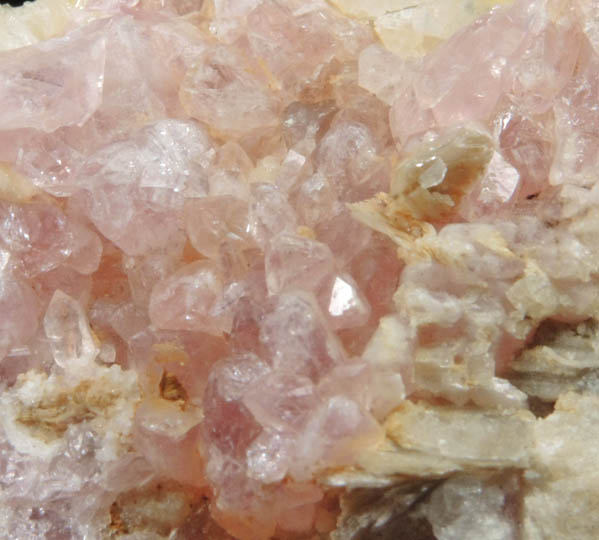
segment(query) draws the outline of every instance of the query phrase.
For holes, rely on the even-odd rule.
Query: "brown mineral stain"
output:
[[[118,503],[116,501],[111,504],[109,512],[110,518],[111,519],[109,527],[112,534],[118,536],[130,533],[125,523],[121,517],[121,509]]]
[[[92,296],[95,298],[106,298],[116,302],[125,301],[129,298],[130,292],[127,276],[123,269],[122,258],[122,253],[115,247],[111,244],[105,245],[99,268],[94,274],[92,280]]]
[[[160,364],[176,364],[183,366],[187,364],[189,360],[189,356],[184,350],[174,343],[159,343],[152,346],[154,354],[153,355],[153,360]]]
[[[336,84],[339,80],[342,67],[337,60],[334,60],[320,72],[315,80],[311,81],[312,84],[304,86],[301,90],[299,96],[300,100],[309,103],[319,103],[325,101],[332,101],[335,97],[335,90]]]
[[[170,401],[179,401],[183,405],[187,402],[188,398],[187,392],[182,385],[174,375],[164,370],[159,383],[160,396],[164,399]]]
[[[316,235],[313,229],[309,227],[305,226],[298,226],[296,232],[298,235],[308,239],[314,240],[316,239]]]
[[[185,263],[190,263],[201,260],[206,258],[194,248],[191,243],[187,240],[184,246],[183,252],[182,259]]]
[[[22,409],[16,419],[17,422],[27,427],[33,436],[47,442],[53,441],[61,437],[65,432],[70,424],[77,424],[92,419],[114,404],[117,397],[110,392],[94,386],[90,381],[84,381],[70,391],[63,392],[45,397],[37,406],[27,407]]]
[[[450,196],[454,202],[458,202],[469,189],[473,183],[480,179],[486,169],[487,163],[483,161],[475,160],[469,160],[465,158],[461,161],[456,163],[449,168],[444,181],[438,186],[431,188],[432,192],[442,193]]]
[[[0,162],[0,200],[3,200],[14,203],[21,203],[30,201],[40,191],[31,182],[30,180],[18,174],[7,164]]]
[[[186,519],[185,523],[178,528],[177,540],[199,539],[206,540],[236,540],[231,536],[213,519],[208,506],[208,499],[204,499],[200,504],[193,514]]]
[[[397,200],[396,204],[405,208],[405,212],[417,220],[436,222],[442,221],[454,212],[461,199],[483,176],[493,154],[493,142],[488,134],[468,128],[460,128],[433,142],[422,143],[411,156],[404,160],[396,167],[391,187],[391,195]]]
[[[198,492],[186,488],[176,482],[165,480],[119,494],[109,508],[110,523],[105,538],[117,538],[124,535],[137,533],[141,537],[179,538],[177,531],[189,521],[205,503],[205,498]]]

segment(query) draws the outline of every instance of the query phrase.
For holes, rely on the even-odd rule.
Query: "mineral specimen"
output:
[[[599,440],[599,162],[599,3],[594,0],[113,0],[37,0],[20,8],[0,7],[0,537],[10,539],[266,540],[279,539],[597,540],[598,471],[594,448]]]

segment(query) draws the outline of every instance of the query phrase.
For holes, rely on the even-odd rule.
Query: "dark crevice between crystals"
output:
[[[530,337],[527,344],[516,354],[509,373],[505,374],[508,380],[527,395],[529,408],[537,417],[544,418],[553,413],[556,401],[560,395],[568,391],[583,393],[597,393],[599,388],[599,371],[595,362],[599,332],[599,322],[592,318],[572,323],[551,319],[543,320]],[[542,353],[545,349],[554,351],[554,356],[548,357]],[[540,356],[530,358],[526,356],[537,351]]]
[[[379,489],[362,488],[353,490],[344,496],[342,507],[344,511],[337,530],[331,536],[332,540],[343,540],[351,538],[351,540],[435,540],[431,524],[418,511],[421,504],[428,500],[433,491],[442,484],[444,480],[437,480],[432,482],[425,482],[418,485],[402,484],[394,487]]]
[[[555,402],[548,402],[544,401],[537,397],[533,396],[528,396],[528,403],[530,411],[538,418],[544,418],[548,416],[554,412]]]
[[[12,7],[18,7],[22,6],[25,2],[30,3],[28,2],[32,2],[35,0],[0,0],[0,5],[8,5]]]

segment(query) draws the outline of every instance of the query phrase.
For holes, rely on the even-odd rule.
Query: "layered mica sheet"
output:
[[[599,439],[599,183],[599,3],[594,0],[371,0],[139,0],[91,0],[85,5],[41,0],[19,9],[0,7],[0,537],[9,539],[252,540],[280,539],[597,540],[599,476],[595,447]]]

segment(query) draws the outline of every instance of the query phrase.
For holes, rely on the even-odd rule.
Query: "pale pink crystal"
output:
[[[358,81],[360,86],[371,92],[384,102],[391,105],[396,97],[397,93],[411,78],[413,76],[409,66],[403,60],[392,53],[379,44],[374,44],[362,50],[359,59],[359,77]]]
[[[183,243],[178,244],[173,238],[170,252],[157,251],[153,251],[139,257],[128,257],[122,262],[127,275],[131,295],[133,302],[139,306],[147,307],[150,298],[152,287],[161,280],[165,279],[176,271],[178,259],[181,255],[183,251]]]
[[[84,189],[81,196],[90,218],[102,233],[129,254],[138,255],[150,249],[164,246],[176,232],[179,223],[168,212],[183,205],[183,191],[187,190],[205,195],[207,188],[206,169],[214,155],[210,140],[201,128],[195,124],[168,120],[157,123],[141,131],[133,140],[118,142],[101,149],[92,156],[78,172],[79,181]],[[145,241],[131,240],[133,234],[145,236]]]
[[[554,147],[553,137],[547,124],[550,123],[550,116],[526,116],[522,111],[515,108],[510,108],[497,117],[496,123],[499,128],[499,143],[503,157],[517,169],[521,177],[520,196],[524,197],[537,194],[545,187],[545,180],[549,173],[553,157]]]
[[[501,154],[495,152],[489,163],[487,172],[476,187],[472,191],[461,203],[460,213],[465,219],[472,221],[485,215],[491,214],[500,210],[504,211],[515,201],[517,192],[520,186],[520,176],[517,170],[506,161]],[[531,186],[527,186],[529,190]]]
[[[261,328],[260,339],[272,356],[275,369],[286,370],[309,377],[314,380],[318,380],[335,365],[344,362],[344,353],[340,344],[327,326],[322,313],[311,295],[297,292],[291,292],[283,294],[276,298],[273,311],[265,316]]]
[[[196,250],[211,259],[217,259],[219,254],[221,245],[226,241],[235,242],[240,249],[251,244],[248,228],[248,207],[247,202],[230,196],[219,196],[188,199],[185,204],[184,214],[187,233],[192,244]]]
[[[3,105],[0,114],[0,123],[4,130],[24,128],[33,128],[51,132],[63,126],[82,125],[98,108],[102,99],[106,42],[103,37],[78,31],[64,38],[58,38],[12,52],[3,53],[0,59],[0,99]],[[72,65],[87,64],[91,68],[84,71],[73,70]]]
[[[295,15],[288,7],[272,2],[263,2],[248,15],[248,36],[251,48],[256,57],[263,59],[282,85],[293,90],[295,84],[300,81],[304,84],[317,77],[324,64],[330,62],[334,54],[335,41],[327,27],[326,12],[311,10]]]
[[[523,0],[495,9],[440,43],[420,59],[402,60],[376,42],[365,21],[347,18],[324,1],[217,0],[213,2],[101,0],[71,11],[68,35],[0,55],[0,195],[0,285],[0,349],[4,439],[0,441],[1,501],[10,537],[87,537],[120,527],[113,503],[133,496],[123,492],[161,483],[193,492],[195,513],[160,530],[186,538],[261,539],[326,536],[336,526],[337,510],[325,483],[331,474],[384,483],[405,477],[406,470],[363,478],[360,468],[382,448],[392,459],[420,455],[414,448],[389,451],[385,420],[413,407],[450,411],[461,405],[477,415],[526,415],[527,395],[504,379],[517,352],[537,338],[534,330],[546,320],[577,323],[596,315],[597,155],[597,25],[580,17],[595,12],[591,1]],[[479,508],[511,533],[516,522],[502,510],[506,488],[455,480],[437,492],[474,506],[473,488],[482,492]],[[25,402],[49,387],[67,402],[53,432],[51,401],[39,423]],[[438,494],[425,508],[438,535],[459,535],[464,519],[448,519]],[[128,522],[132,536],[151,538],[157,531]],[[173,518],[178,512],[156,510],[150,519]],[[23,423],[12,412],[25,405]],[[6,187],[19,172],[24,183]]]
[[[378,150],[377,142],[366,125],[356,122],[340,122],[331,128],[322,139],[315,153],[315,162],[320,172],[325,175],[339,195],[343,198],[347,198],[349,190],[367,179],[371,170],[379,165]]]
[[[354,328],[359,327],[367,323],[369,319],[371,309],[367,300],[360,290],[354,279],[348,274],[335,275],[331,286],[327,290],[327,294],[323,296],[326,304],[326,311],[331,323],[332,327],[337,330],[347,328]]]
[[[293,453],[293,438],[284,435],[277,431],[265,430],[256,438],[248,448],[247,453],[248,476],[254,479],[268,484],[281,481],[287,476],[292,459]]]
[[[302,437],[298,440],[299,452],[290,471],[292,476],[298,480],[307,480],[312,472],[310,465],[315,462],[320,466],[336,464],[350,464],[361,446],[375,443],[379,441],[382,435],[380,427],[373,417],[362,409],[356,402],[342,395],[338,395],[328,398],[315,412]]]
[[[170,330],[195,330],[218,334],[229,329],[231,323],[227,316],[215,317],[214,310],[218,301],[223,293],[223,285],[221,276],[217,266],[207,261],[198,261],[182,268],[166,279],[156,284],[153,288],[149,306],[149,315],[154,325],[158,328]]]
[[[317,87],[324,83],[320,79],[325,78],[330,64],[335,60],[346,60],[370,41],[371,37],[365,27],[348,19],[341,18],[323,2],[312,2],[303,3],[292,1],[288,5],[271,2],[263,2],[248,15],[248,38],[253,54],[264,61],[285,91],[293,93],[301,91],[304,86],[315,84]]]
[[[294,204],[298,209],[301,219],[309,226],[314,226],[319,222],[326,219],[332,214],[336,213],[339,208],[336,192],[325,175],[321,173],[317,173],[310,176],[297,184],[294,192],[291,197]]]
[[[24,273],[31,276],[51,270],[62,264],[69,266],[84,274],[90,274],[98,268],[102,247],[97,235],[82,224],[64,214],[58,206],[36,203],[25,205],[17,205],[0,202],[0,225],[2,233],[2,244],[14,254],[15,258]]]
[[[9,265],[10,259],[6,251],[0,251],[0,304],[1,308],[0,325],[0,357],[4,357],[11,347],[28,342],[35,334],[38,323],[38,300],[29,286],[14,276]]]
[[[37,276],[35,290],[39,301],[44,305],[50,302],[53,295],[56,290],[61,290],[66,294],[73,298],[83,305],[88,305],[91,297],[93,280],[90,275],[84,275],[73,269],[67,266],[61,266],[43,273]]]
[[[261,0],[214,0],[214,18],[210,26],[210,31],[221,41],[227,43],[231,43],[244,34],[247,17],[248,14],[261,3]]]
[[[289,203],[284,193],[274,185],[270,184],[257,184],[252,186],[251,193],[249,215],[249,232],[256,242],[264,246],[270,237],[282,232],[295,232],[297,225],[297,218],[294,210]]]
[[[218,131],[235,136],[246,135],[258,129],[265,129],[275,126],[278,109],[278,100],[270,93],[265,79],[252,73],[257,71],[243,59],[242,53],[235,50],[217,46],[206,51],[196,66],[188,71],[181,87],[180,94],[182,103],[189,115],[211,125]]]
[[[599,60],[588,42],[583,42],[579,59],[577,71],[564,89],[558,101],[554,105],[558,145],[556,149],[556,156],[550,172],[550,179],[553,184],[571,183],[573,179],[579,185],[589,185],[595,168],[599,141],[595,127],[598,113],[595,104],[598,89],[595,75],[599,66]]]
[[[50,342],[55,361],[59,366],[66,368],[69,363],[88,363],[94,359],[99,352],[94,341],[83,312],[79,304],[72,298],[58,289],[53,296],[45,315],[43,323],[46,336]]]
[[[313,383],[309,378],[283,372],[272,372],[261,378],[254,387],[248,390],[243,397],[243,402],[253,415],[256,420],[264,427],[280,431],[296,431],[304,426],[312,408],[318,405],[318,400]]]
[[[423,133],[432,128],[449,126],[473,121],[486,122],[504,93],[532,113],[540,113],[547,111],[572,74],[581,41],[580,31],[568,21],[556,25],[550,21],[544,3],[530,0],[520,0],[511,8],[499,8],[456,34],[424,58],[421,66],[412,81],[409,77],[398,94],[391,113],[391,124],[398,142],[404,142],[414,135]],[[448,72],[443,67],[450,64],[454,67]],[[386,66],[392,65],[390,59],[386,59]]]
[[[281,234],[272,239],[265,253],[265,261],[266,281],[269,293],[276,294],[283,291],[297,288],[317,292],[330,278],[335,269],[335,262],[334,257],[327,245],[313,240],[293,235]]]
[[[573,74],[583,39],[579,28],[567,20],[562,23],[555,24],[548,21],[539,33],[532,22],[532,30],[527,37],[525,48],[507,71],[504,84],[517,103],[521,104],[529,113],[536,114],[543,113],[550,109],[555,98],[564,88]]]
[[[148,401],[139,405],[136,416],[136,428],[135,439],[137,444],[144,449],[143,453],[148,462],[159,471],[180,482],[194,486],[202,487],[206,482],[198,449],[199,429],[199,416],[192,411],[181,414],[173,414],[176,404],[160,403]]]
[[[283,112],[282,130],[285,141],[288,146],[295,149],[305,155],[311,154],[319,138],[323,135],[327,125],[336,111],[335,103],[330,100],[313,103],[308,103],[301,101],[293,101]]]
[[[335,205],[335,211],[333,214],[327,213],[321,216],[315,228],[317,236],[320,240],[328,245],[340,264],[344,265],[354,258],[358,259],[357,254],[371,242],[372,238],[370,230],[352,218],[351,214],[347,207]],[[351,245],[344,241],[351,235],[352,241]]]

